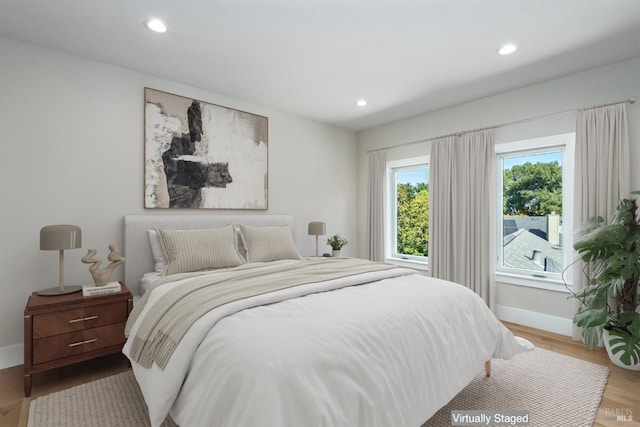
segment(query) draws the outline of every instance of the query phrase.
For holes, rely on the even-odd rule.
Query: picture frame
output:
[[[144,207],[151,209],[161,208],[208,209],[241,209],[268,210],[268,118],[263,116],[145,87],[145,103],[144,148],[145,154],[144,177]]]

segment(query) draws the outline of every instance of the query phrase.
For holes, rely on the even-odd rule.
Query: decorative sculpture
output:
[[[106,285],[110,279],[114,269],[119,265],[125,262],[125,258],[120,256],[119,256],[117,248],[113,245],[109,245],[110,252],[107,259],[112,262],[106,267],[101,269],[99,268],[102,263],[102,259],[95,257],[96,253],[96,249],[89,249],[88,254],[81,259],[82,262],[88,264],[93,264],[88,268],[91,274],[95,285],[100,286]]]

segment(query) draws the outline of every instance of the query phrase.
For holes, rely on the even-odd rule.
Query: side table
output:
[[[133,298],[131,293],[121,281],[121,291],[97,296],[83,297],[82,292],[56,296],[41,296],[34,292],[28,299],[24,313],[24,387],[25,397],[30,397],[32,386],[32,374],[120,352],[125,342],[124,329],[126,321],[133,305]]]

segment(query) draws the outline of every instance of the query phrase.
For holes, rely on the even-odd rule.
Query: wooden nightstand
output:
[[[121,281],[122,288],[120,292],[88,297],[83,297],[81,292],[57,296],[40,296],[33,292],[27,303],[24,314],[24,387],[25,397],[30,397],[32,385],[32,374],[107,355],[120,352],[125,341],[124,332],[125,324],[133,305],[133,296]]]

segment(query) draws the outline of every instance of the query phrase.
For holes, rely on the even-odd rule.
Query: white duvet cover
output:
[[[463,286],[413,273],[387,279],[388,272],[368,273],[370,283],[296,297],[302,290],[298,287],[226,305],[205,316],[190,329],[163,371],[154,364],[150,370],[132,362],[132,367],[149,409],[152,426],[160,426],[168,412],[181,427],[217,426],[222,427],[311,427],[315,426],[418,427],[469,383],[482,369],[485,361],[493,357],[507,359],[532,347],[528,342],[514,337],[495,317],[477,295]],[[153,289],[148,302],[149,306],[172,286],[179,286],[181,282],[172,282]],[[334,288],[336,283],[324,282],[319,290]],[[266,304],[246,309],[243,305]],[[397,272],[408,273],[407,269],[393,269]],[[122,352],[128,354],[128,342]],[[130,336],[137,330],[134,323]]]

